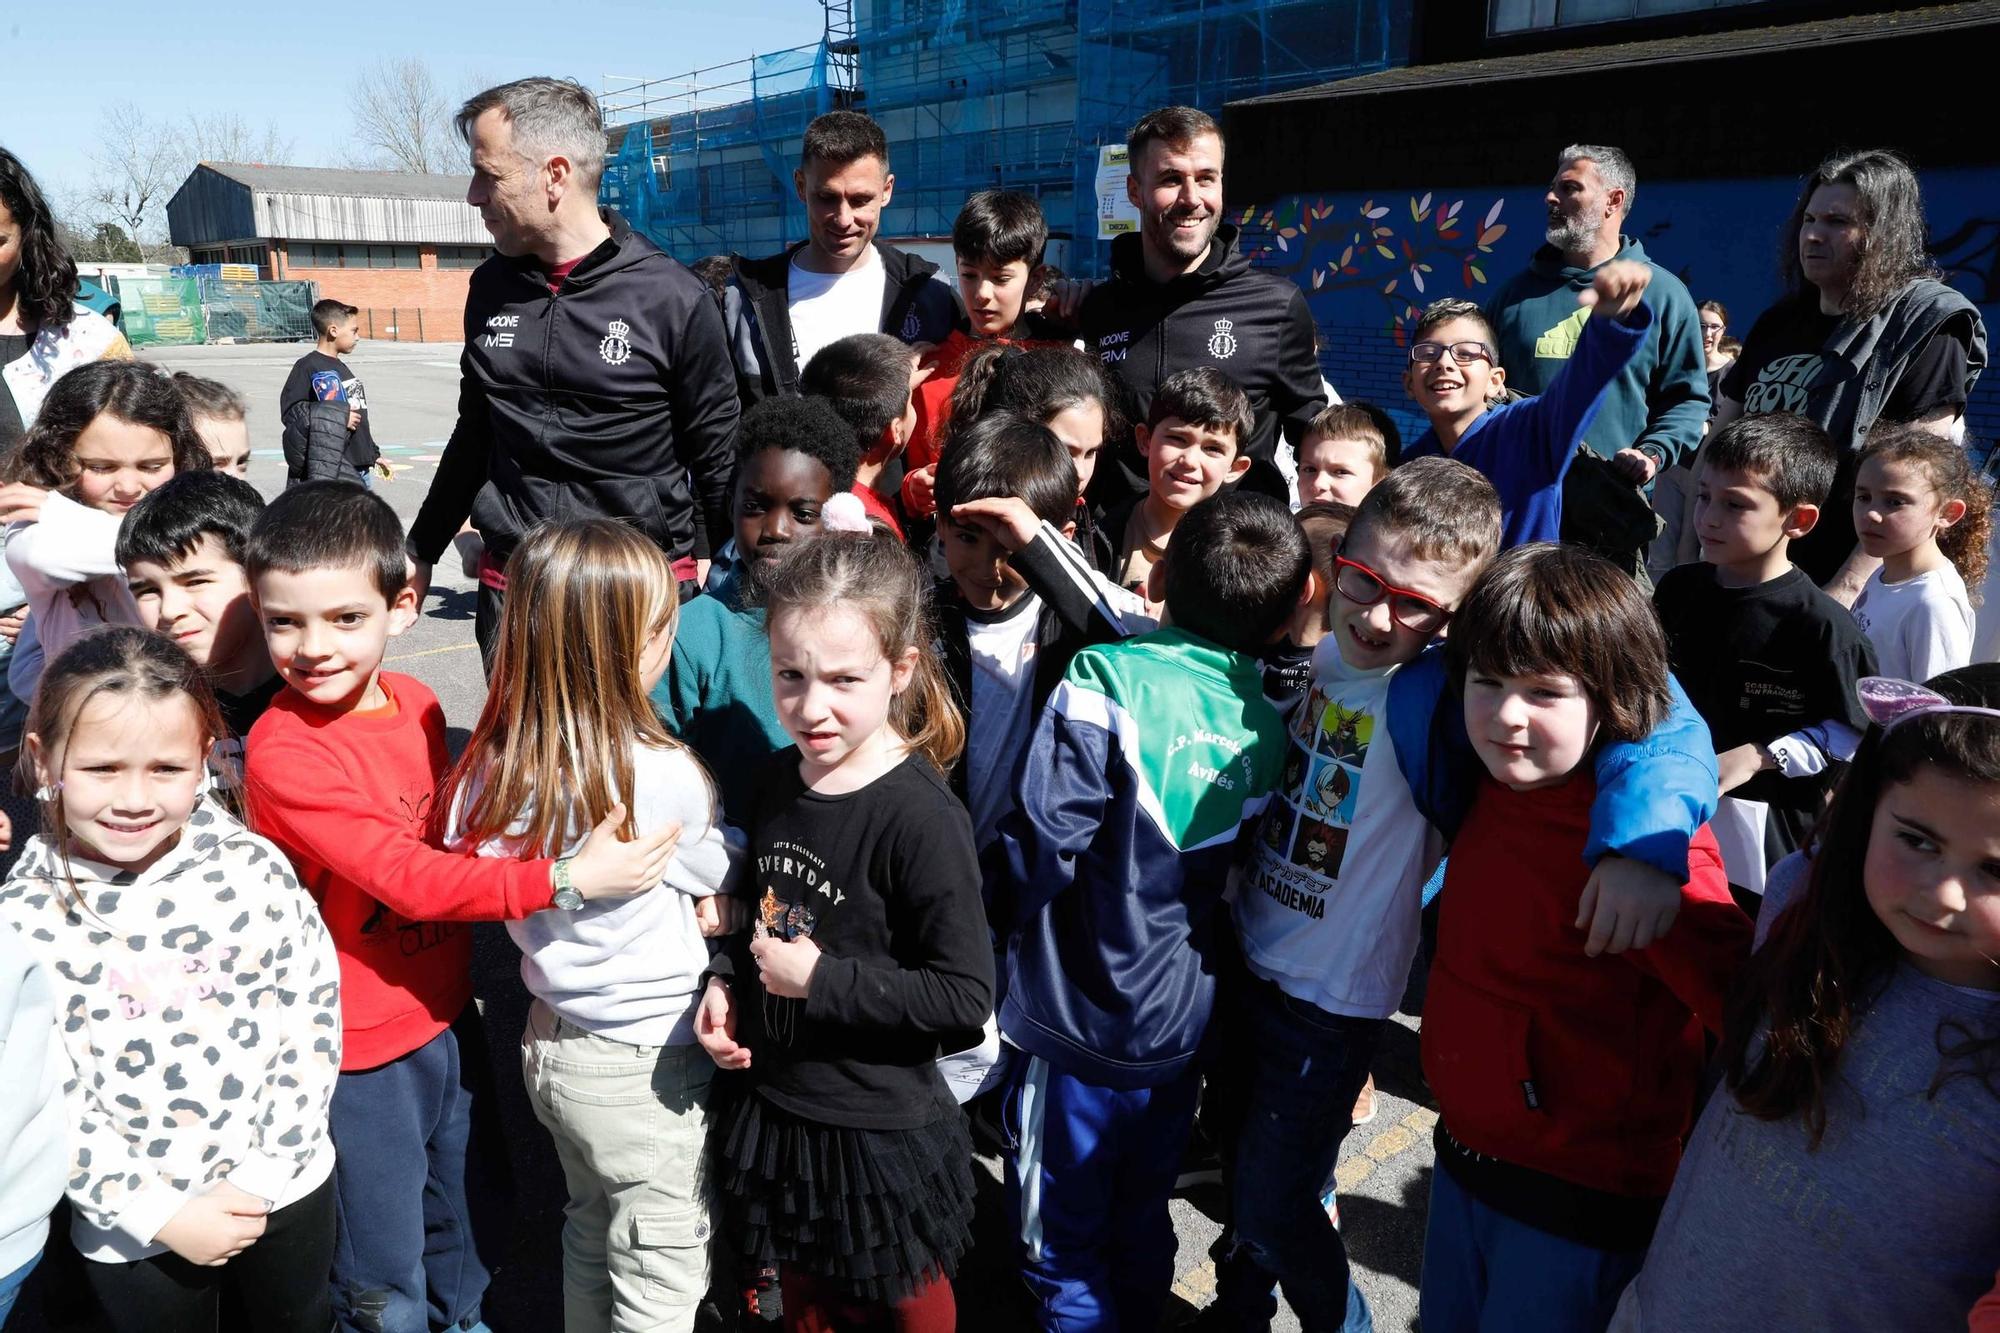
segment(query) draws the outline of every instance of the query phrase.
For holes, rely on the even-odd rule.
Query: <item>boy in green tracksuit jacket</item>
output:
[[[1007,1166],[1023,1268],[1044,1328],[1157,1328],[1173,1272],[1174,1240],[1167,1204],[1193,1119],[1199,1076],[1195,1058],[1213,1006],[1215,965],[1208,952],[1238,833],[1266,804],[1284,758],[1284,724],[1263,697],[1257,650],[1284,627],[1305,586],[1310,558],[1304,537],[1283,504],[1260,496],[1224,492],[1187,511],[1148,591],[1167,606],[1161,631],[1079,651],[1042,713],[1021,765],[1017,808],[1002,819],[983,866],[995,925],[1008,943],[1000,1029],[1020,1055],[1008,1084],[1006,1121],[1021,1128]]]

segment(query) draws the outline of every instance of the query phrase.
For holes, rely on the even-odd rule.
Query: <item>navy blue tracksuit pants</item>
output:
[[[1095,1086],[1057,1071],[1044,1060],[1019,1052],[1007,1095],[1006,1120],[1017,1144],[1007,1163],[1007,1183],[1025,1280],[1037,1302],[1039,1326],[1054,1333],[1079,1333],[1083,1330],[1157,1330],[1172,1283],[1175,1239],[1168,1206],[1192,1128],[1201,1074],[1193,1065],[1166,1086],[1120,1091]]]
[[[474,1103],[491,1097],[490,1065],[477,1012],[469,1007],[455,1024],[423,1046],[379,1068],[341,1073],[330,1106],[330,1126],[337,1154],[334,1178],[338,1228],[332,1276],[334,1309],[342,1333],[420,1333],[476,1326],[490,1274],[475,1247],[475,1214],[482,1228],[508,1224],[505,1205],[494,1201],[493,1169],[474,1137]]]

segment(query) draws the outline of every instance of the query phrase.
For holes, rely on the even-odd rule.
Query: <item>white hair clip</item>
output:
[[[865,534],[871,533],[873,528],[862,501],[850,492],[842,492],[829,498],[821,508],[821,525],[829,531]]]
[[[1887,731],[1904,722],[1920,716],[1949,713],[1987,716],[2000,719],[2000,709],[1954,703],[1942,695],[1923,686],[1895,678],[1870,676],[1857,681],[1857,696],[1869,720]]]

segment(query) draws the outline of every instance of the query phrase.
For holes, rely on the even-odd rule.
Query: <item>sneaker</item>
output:
[[[1321,1206],[1327,1214],[1337,1232],[1340,1228],[1340,1217],[1335,1188],[1329,1183],[1321,1198]]]
[[[1351,1113],[1351,1124],[1358,1127],[1370,1123],[1376,1118],[1378,1111],[1378,1101],[1371,1073],[1366,1081],[1356,1100]]]
[[[745,1285],[742,1292],[744,1317],[742,1323],[742,1328],[751,1329],[780,1324],[783,1317],[782,1299],[778,1273],[774,1265],[745,1270]]]

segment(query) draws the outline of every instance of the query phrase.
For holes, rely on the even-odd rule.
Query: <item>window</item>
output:
[[[483,246],[468,246],[438,245],[437,249],[437,266],[440,270],[455,269],[472,269],[477,267],[492,254],[491,248]]]
[[[1496,35],[1544,29],[1623,21],[1677,13],[1708,10],[1764,1],[1760,0],[1489,0],[1489,33]]]
[[[360,244],[343,244],[320,242],[294,242],[291,247],[291,267],[335,268],[414,269],[420,267],[420,248],[414,245]]]

